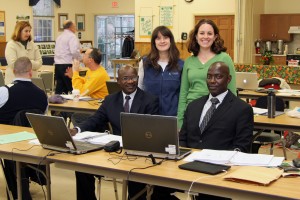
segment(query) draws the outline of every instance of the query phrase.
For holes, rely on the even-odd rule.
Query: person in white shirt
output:
[[[72,67],[72,62],[74,59],[81,60],[80,49],[80,44],[78,39],[75,34],[76,30],[76,26],[74,22],[70,20],[66,20],[63,25],[64,30],[62,34],[60,34],[56,40],[55,51],[54,62],[55,60],[55,75],[56,87],[55,92],[56,94],[60,94],[64,93],[67,94],[72,91],[72,84],[71,79],[67,76],[65,75],[67,68]]]
[[[20,21],[16,23],[15,28],[10,41],[7,44],[5,50],[5,57],[7,61],[7,66],[5,74],[5,83],[6,85],[12,83],[12,82],[15,77],[14,73],[13,72],[14,64],[19,57],[27,57],[29,58],[32,65],[32,74],[33,78],[38,76],[38,72],[37,71],[42,65],[42,58],[40,54],[40,52],[36,44],[32,41],[31,30],[32,28],[29,22],[25,21]]]

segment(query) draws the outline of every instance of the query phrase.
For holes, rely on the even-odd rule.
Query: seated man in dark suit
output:
[[[207,86],[211,94],[202,97],[193,101],[188,105],[184,115],[183,124],[180,133],[180,145],[186,147],[201,149],[230,150],[235,150],[245,152],[249,152],[253,134],[253,126],[254,122],[253,111],[251,106],[234,95],[227,87],[231,79],[228,66],[223,62],[215,62],[209,67],[207,75]],[[198,199],[224,199],[221,197],[216,197],[211,195],[199,194]]]
[[[120,118],[120,113],[123,112],[128,111],[132,113],[149,114],[158,114],[158,98],[141,90],[137,86],[138,81],[138,77],[136,69],[129,65],[125,65],[119,69],[117,81],[123,91],[121,91],[107,96],[102,104],[93,116],[90,117],[77,127],[70,130],[71,134],[75,134],[79,131],[94,131],[99,130],[100,126],[103,130],[105,128],[108,122],[112,125],[113,134],[117,135],[121,135]],[[76,172],[77,196],[77,200],[86,200],[84,199],[94,200],[96,199],[95,192],[95,180],[94,175],[78,172]],[[141,190],[145,187],[145,184],[129,181],[128,188],[130,199]],[[137,199],[145,199],[145,195],[144,195]],[[126,103],[126,98],[130,97],[128,103]],[[154,191],[155,194],[155,188]]]
[[[43,113],[47,112],[48,102],[47,97],[44,91],[39,88],[31,82],[32,72],[32,64],[30,60],[26,57],[20,57],[15,61],[13,71],[15,78],[12,83],[2,87],[0,87],[0,123],[3,124],[20,125],[25,126],[25,124],[16,124],[15,121],[23,122],[27,121],[28,124],[27,119],[16,119],[16,115],[21,111],[27,111]],[[17,199],[17,193],[15,171],[15,162],[10,160],[4,160],[6,173],[5,174],[8,181],[9,188],[12,192],[15,199]],[[33,178],[36,173],[28,168],[22,168],[22,184],[23,192],[22,199],[27,200],[32,198],[29,191],[29,176]],[[25,117],[25,115],[23,116],[19,115],[19,117]]]

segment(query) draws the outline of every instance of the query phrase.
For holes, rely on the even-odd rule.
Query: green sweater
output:
[[[228,86],[228,90],[229,88],[236,96],[236,84],[235,71],[234,64],[230,56],[226,52],[221,52],[221,53],[214,56],[214,57],[204,64],[200,62],[197,56],[191,56],[185,60],[182,75],[180,92],[178,110],[178,115],[177,113],[178,121],[178,127],[181,128],[183,121],[184,113],[188,104],[192,101],[196,99],[209,94],[209,90],[208,90],[206,81],[208,69],[211,64],[215,62],[220,61],[225,62],[229,66],[230,72],[232,79]]]

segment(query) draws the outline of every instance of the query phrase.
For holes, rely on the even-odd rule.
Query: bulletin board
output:
[[[6,26],[5,21],[5,11],[0,11],[0,42],[6,42],[6,37],[5,24]]]

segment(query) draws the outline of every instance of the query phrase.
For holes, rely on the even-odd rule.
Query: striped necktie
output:
[[[204,130],[209,121],[216,109],[216,104],[220,103],[218,102],[220,101],[216,98],[211,98],[210,100],[212,104],[211,106],[206,113],[199,127],[201,132],[202,134]]]

